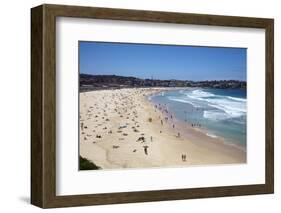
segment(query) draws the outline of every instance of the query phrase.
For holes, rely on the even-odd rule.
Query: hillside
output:
[[[178,80],[168,80],[146,79],[142,79],[134,77],[129,77],[113,75],[98,75],[80,74],[80,91],[86,91],[93,90],[119,88],[142,87],[193,87],[216,88],[223,88],[221,89],[230,88],[246,88],[246,81],[231,80],[227,80],[205,81],[200,81]]]

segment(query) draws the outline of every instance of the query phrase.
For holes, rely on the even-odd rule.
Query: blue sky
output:
[[[247,50],[244,48],[222,48],[210,47],[188,46],[166,45],[144,44],[113,43],[111,42],[91,42],[79,41],[79,71],[82,73],[97,75],[111,75],[132,76],[141,78],[166,79],[195,80],[195,81],[206,80],[246,80],[246,58]]]

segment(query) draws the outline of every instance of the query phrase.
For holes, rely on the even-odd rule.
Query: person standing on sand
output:
[[[148,155],[148,150],[147,152],[148,146],[143,146],[145,154]]]
[[[187,161],[186,160],[186,154],[182,154],[181,157],[183,162]]]

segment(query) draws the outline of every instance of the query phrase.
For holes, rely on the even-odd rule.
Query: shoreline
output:
[[[246,149],[247,147],[230,140],[221,136],[219,136],[215,134],[210,130],[206,128],[195,126],[197,127],[192,127],[190,122],[186,121],[185,123],[184,121],[177,119],[172,113],[174,122],[179,126],[183,133],[186,128],[189,130],[194,131],[198,131],[202,133],[208,137],[216,139],[214,141],[210,141],[214,143],[219,143],[222,145],[234,147],[243,151],[246,153]],[[156,93],[156,92],[151,95],[148,95],[147,97],[147,101],[151,104],[156,104],[149,98],[164,91],[170,90],[168,91],[175,90],[181,90],[182,88],[172,88],[169,90],[170,89],[165,89]],[[170,119],[168,121],[170,125],[171,128],[173,124]],[[188,139],[190,139],[187,133],[183,135]],[[183,88],[185,89],[194,89],[192,88]],[[164,115],[165,116],[164,112],[160,112]],[[167,107],[168,111],[170,110]]]
[[[246,146],[241,145],[225,138],[215,134],[208,129],[206,128],[195,126],[197,127],[191,127],[191,123],[182,121],[178,119],[173,115],[173,120],[175,124],[178,124],[175,126],[180,126],[181,131],[182,130],[187,129],[190,131],[197,131],[207,136],[208,137],[213,138],[217,141],[211,141],[213,142],[222,143],[222,145],[234,147],[240,149],[245,152],[247,151],[246,148]],[[171,128],[173,124],[173,123],[170,119],[168,122],[170,126]],[[185,134],[183,135],[187,137],[187,139],[189,139],[188,135]],[[149,103],[153,104],[153,102],[149,100],[146,101],[151,102]],[[162,111],[161,113],[163,113]],[[165,114],[164,115],[165,117]]]
[[[140,168],[171,167],[179,167],[199,165],[209,165],[246,163],[246,153],[235,147],[219,142],[218,138],[213,138],[205,134],[201,129],[187,128],[176,121],[177,131],[181,130],[180,138],[176,135],[176,131],[172,128],[171,124],[164,122],[161,126],[161,118],[164,119],[162,112],[156,111],[152,104],[148,99],[148,96],[171,88],[133,88],[131,89],[107,90],[102,90],[80,93],[80,155],[92,161],[103,169]],[[181,157],[185,155],[186,159]],[[96,137],[101,135],[101,138]]]
[[[206,146],[213,146],[209,144],[207,143],[212,143],[216,146],[220,146],[224,147],[228,149],[238,149],[242,151],[246,154],[246,147],[245,147],[220,136],[214,135],[216,137],[214,137],[209,134],[213,134],[208,129],[201,127],[195,126],[197,127],[191,127],[191,123],[187,122],[185,122],[176,118],[172,113],[166,113],[158,109],[157,109],[164,117],[172,115],[173,117],[173,123],[171,119],[170,120],[169,118],[167,122],[169,126],[169,130],[175,132],[175,130],[173,127],[174,124],[176,126],[178,131],[181,132],[181,136],[182,136],[193,143],[194,143],[194,139],[195,140],[201,144],[199,145]],[[152,96],[158,93],[160,93],[164,91],[171,90],[179,90],[183,88],[172,88],[169,90],[169,89],[165,89],[161,91],[153,93]],[[152,108],[155,102],[154,102],[148,99],[152,95],[148,95],[150,96],[147,96],[147,103],[148,101]],[[192,88],[187,88],[190,89]]]

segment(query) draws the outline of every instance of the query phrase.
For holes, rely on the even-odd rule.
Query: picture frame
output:
[[[31,9],[31,203],[36,206],[43,208],[48,208],[125,203],[144,202],[202,198],[233,196],[243,195],[266,194],[274,192],[274,19],[195,14],[165,12],[88,7],[44,4]],[[245,28],[256,28],[265,30],[265,96],[265,154],[265,184],[254,184],[227,186],[187,188],[174,189],[107,193],[89,194],[69,195],[57,196],[56,191],[56,134],[58,133],[56,127],[56,119],[57,115],[56,108],[56,19],[59,17],[63,17],[126,21],[136,22],[135,21],[158,23],[168,23],[186,25],[184,24],[195,25],[232,27]]]

